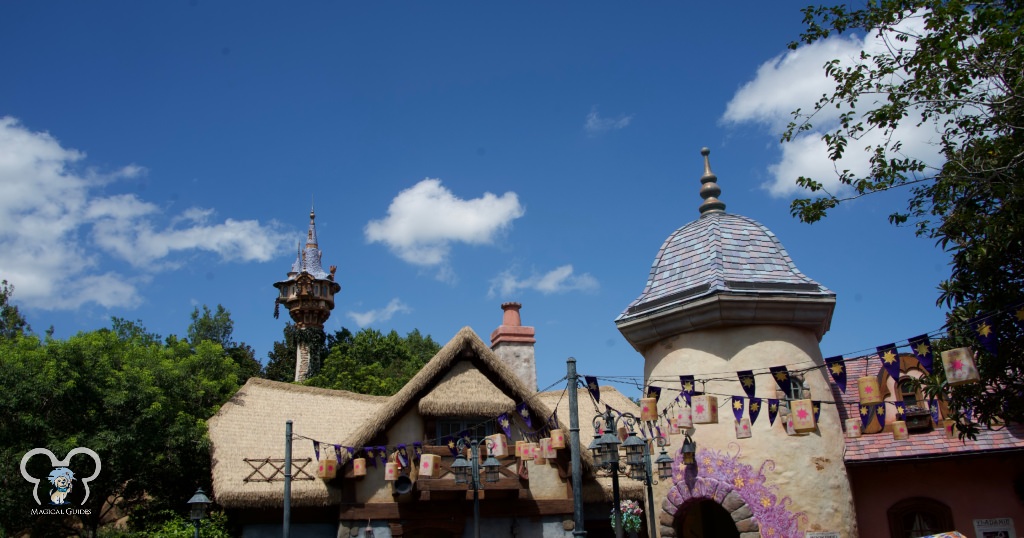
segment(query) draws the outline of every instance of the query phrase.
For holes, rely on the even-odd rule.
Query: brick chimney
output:
[[[535,328],[522,326],[520,314],[521,304],[516,302],[502,303],[503,315],[502,324],[491,333],[491,348],[500,359],[513,370],[529,390],[537,391],[537,382],[534,345],[535,341]]]

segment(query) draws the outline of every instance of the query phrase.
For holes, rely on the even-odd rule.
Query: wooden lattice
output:
[[[264,458],[260,459],[244,458],[244,461],[250,465],[253,470],[248,476],[243,479],[244,482],[261,482],[284,481],[284,473],[285,459]],[[292,458],[292,480],[315,480],[315,477],[307,470],[307,466],[312,462],[312,458]]]

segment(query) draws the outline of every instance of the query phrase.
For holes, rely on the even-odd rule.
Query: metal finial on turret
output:
[[[717,177],[711,170],[709,159],[710,150],[706,147],[701,149],[701,154],[704,158],[704,173],[701,179],[702,186],[700,190],[700,195],[704,200],[698,209],[702,215],[711,212],[724,212],[725,204],[717,198],[721,193],[721,190],[717,184]]]

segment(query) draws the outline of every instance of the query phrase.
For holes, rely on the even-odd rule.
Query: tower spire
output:
[[[704,173],[700,180],[702,184],[700,191],[700,195],[704,200],[699,208],[700,214],[719,212],[724,212],[726,205],[717,198],[721,194],[721,190],[717,183],[717,177],[712,171],[710,166],[709,157],[710,152],[709,148],[705,147],[701,149],[701,154],[704,158]]]
[[[318,248],[317,236],[316,232],[315,221],[315,211],[311,204],[310,219],[309,228],[307,234],[307,239],[306,248]]]

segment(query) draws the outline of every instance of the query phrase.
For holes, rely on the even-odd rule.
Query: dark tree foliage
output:
[[[846,6],[811,6],[804,10],[807,28],[799,41],[809,44],[841,33],[861,33],[880,37],[887,46],[864,52],[852,66],[840,58],[825,64],[825,72],[835,82],[834,92],[823,95],[809,114],[799,110],[781,140],[788,143],[798,133],[810,130],[817,114],[830,108],[841,111],[839,127],[823,135],[831,160],[838,161],[848,150],[866,150],[870,156],[870,171],[861,175],[843,169],[838,180],[852,188],[853,194],[844,198],[826,191],[819,178],[798,177],[797,183],[814,193],[814,197],[793,201],[792,213],[804,222],[816,222],[841,202],[901,186],[909,189],[908,209],[890,214],[892,224],[914,223],[919,235],[935,240],[951,257],[951,275],[939,285],[938,304],[948,307],[948,335],[937,346],[973,345],[978,352],[982,383],[948,388],[941,370],[927,382],[929,393],[945,397],[956,415],[961,433],[972,437],[979,428],[1024,420],[1024,334],[1011,315],[1024,296],[1024,53],[1024,4],[1018,1],[876,0],[859,9]],[[945,164],[929,163],[904,154],[897,127],[904,125],[937,125],[937,145]],[[1000,337],[999,352],[994,355],[980,349],[967,321],[979,315],[990,315]],[[859,145],[867,133],[881,133],[881,143]]]
[[[205,340],[194,345],[173,337],[162,343],[139,323],[116,319],[112,328],[78,334],[66,340],[46,339],[31,336],[0,340],[0,435],[0,503],[0,535],[26,532],[33,536],[94,535],[101,521],[111,513],[107,499],[116,499],[117,509],[130,516],[130,525],[141,529],[162,518],[163,510],[180,512],[197,486],[210,487],[210,455],[205,423],[238,388],[238,368],[218,344]],[[19,464],[23,455],[34,447],[46,447],[60,458],[77,446],[93,448],[101,457],[102,471],[90,484],[90,495],[84,507],[91,513],[72,517],[31,516],[31,508],[37,508],[29,486],[20,475]],[[44,479],[39,489],[42,499],[47,497],[45,478],[51,464],[45,456],[36,456],[29,461],[29,472]],[[70,462],[78,477],[88,476],[94,467],[90,459],[78,456]],[[80,482],[74,490],[76,508],[85,496]]]
[[[207,341],[219,344],[227,355],[238,365],[240,381],[244,383],[249,377],[257,376],[261,373],[262,366],[255,357],[255,353],[251,347],[243,342],[236,343],[233,339],[233,322],[229,311],[219,303],[212,313],[208,306],[203,305],[201,314],[199,307],[195,308],[191,315],[191,322],[187,330],[188,340],[194,344]]]
[[[9,301],[14,291],[14,286],[9,284],[7,280],[2,280],[0,283],[0,338],[13,338],[17,336],[32,331],[24,318],[20,313],[17,306],[12,305]]]
[[[332,343],[319,373],[306,381],[308,385],[376,395],[393,395],[411,378],[439,351],[440,347],[430,336],[423,337],[417,329],[402,338],[395,330],[385,335],[375,329],[364,329],[353,335],[346,328],[327,339]]]

